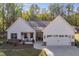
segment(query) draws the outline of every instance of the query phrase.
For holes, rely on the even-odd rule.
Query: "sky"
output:
[[[48,5],[50,4],[47,3],[36,3],[40,8],[44,8],[48,9]],[[28,4],[24,4],[23,10],[26,11],[29,9],[32,4],[30,3],[26,3]]]
[[[44,8],[48,9],[49,4],[47,3],[36,3],[40,8]],[[26,3],[25,5],[24,3],[23,11],[28,11],[28,10],[32,4],[33,3]],[[76,12],[76,9],[79,5],[79,3],[73,3],[74,9]],[[66,3],[65,5],[67,5]]]

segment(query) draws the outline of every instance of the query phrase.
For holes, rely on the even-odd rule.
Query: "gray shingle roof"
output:
[[[41,30],[46,27],[49,23],[49,21],[28,21],[28,24],[32,26],[31,27],[35,29],[36,30]]]

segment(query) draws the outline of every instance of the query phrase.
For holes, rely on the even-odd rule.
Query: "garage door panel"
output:
[[[71,45],[71,39],[65,38],[50,38],[46,39],[47,41],[47,45]]]

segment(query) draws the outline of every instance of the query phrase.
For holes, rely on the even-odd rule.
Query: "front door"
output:
[[[37,32],[36,35],[36,41],[43,41],[43,32]]]

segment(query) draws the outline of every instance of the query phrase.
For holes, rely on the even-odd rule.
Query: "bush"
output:
[[[3,43],[3,41],[0,41],[0,45],[4,44]]]
[[[43,49],[39,55],[40,56],[47,56],[47,54]]]
[[[75,46],[79,47],[79,41],[75,40]]]

